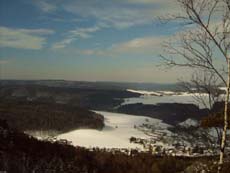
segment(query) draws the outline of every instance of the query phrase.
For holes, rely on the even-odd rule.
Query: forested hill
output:
[[[81,128],[87,128],[102,129],[104,125],[104,118],[100,115],[86,109],[75,106],[53,103],[49,103],[35,102],[8,100],[2,100],[0,103],[0,119],[3,119],[7,121],[11,127],[18,129],[22,131],[31,130],[52,130],[62,132],[66,132],[74,129]]]
[[[125,90],[103,89],[83,87],[78,88],[62,87],[51,86],[31,85],[20,85],[11,84],[7,85],[0,85],[0,100],[7,99],[12,99],[33,101],[37,101],[49,103],[51,102],[56,103],[68,104],[75,105],[86,108],[96,110],[111,110],[122,103],[124,98],[136,97],[140,96],[140,94],[129,92]]]
[[[173,103],[161,103],[154,105],[147,105],[140,103],[135,103],[137,104],[132,104],[124,105],[120,106],[117,110],[117,112],[122,113],[144,116],[148,116],[154,118],[160,119],[169,124],[176,125],[176,124],[184,121],[189,118],[191,118],[199,120],[208,115],[209,111],[208,109],[201,109],[197,106],[193,104]]]
[[[178,83],[167,83],[163,84],[157,83],[145,83],[125,82],[103,82],[98,81],[94,82],[84,81],[78,81],[58,80],[0,80],[0,86],[13,86],[18,85],[22,86],[35,85],[52,87],[71,88],[80,88],[91,89],[112,90],[124,90],[128,88],[138,90],[148,90],[152,91],[161,90],[178,90]]]
[[[15,173],[29,173],[33,172],[40,173],[49,173],[53,172],[58,173],[122,173],[171,173],[172,171],[175,173],[193,173],[195,169],[198,172],[206,171],[210,173],[216,173],[217,164],[212,163],[218,158],[212,157],[195,158],[183,157],[155,156],[149,153],[140,153],[133,149],[130,154],[125,153],[119,150],[109,151],[94,148],[92,151],[84,148],[71,146],[62,141],[42,141],[15,130],[10,129],[5,121],[0,120],[0,172]],[[225,160],[223,169],[221,173],[226,173],[230,168],[229,160]]]

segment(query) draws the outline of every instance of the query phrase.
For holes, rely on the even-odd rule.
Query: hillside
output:
[[[108,89],[106,84],[105,86],[101,85],[105,88],[98,88],[98,86],[90,85],[88,87],[88,83],[81,83],[73,87],[65,86],[69,83],[64,82],[59,86],[53,85],[58,83],[55,82],[52,86],[49,80],[46,87],[43,80],[43,85],[35,84],[34,83],[26,85],[21,80],[21,83],[17,82],[15,83],[11,82],[9,83],[5,83],[0,86],[0,100],[15,100],[18,102],[37,102],[47,104],[60,104],[71,105],[75,107],[82,107],[86,109],[123,113],[135,115],[149,116],[150,117],[160,119],[167,123],[174,124],[185,121],[187,118],[191,118],[200,119],[208,114],[208,110],[204,109],[200,109],[196,105],[192,104],[178,103],[162,103],[154,105],[144,104],[139,103],[133,104],[123,104],[125,99],[138,98],[141,94],[132,92],[122,89],[117,88],[115,89]]]
[[[167,123],[175,125],[176,124],[180,122],[182,122],[191,117],[195,119],[199,120],[203,117],[207,116],[208,114],[208,110],[206,109],[198,109],[200,108],[193,104],[173,103],[162,103],[154,105],[146,105],[141,103],[137,103],[135,104],[129,104],[120,106],[117,110],[118,111],[116,112],[136,115],[147,116],[154,118],[160,119]]]
[[[49,131],[66,132],[79,128],[85,128],[102,129],[104,126],[104,118],[100,115],[86,109],[75,106],[53,103],[32,102],[24,101],[20,101],[4,100],[0,102],[0,119],[7,120],[10,126],[22,131],[36,131],[41,130],[45,131],[45,130]]]
[[[59,173],[65,172],[66,173],[110,173],[167,173],[172,172],[177,173],[182,172],[188,173],[192,173],[195,169],[199,171],[210,169],[209,173],[215,172],[216,165],[214,164],[215,158],[197,158],[175,157],[164,157],[154,156],[148,153],[139,153],[134,150],[129,154],[128,153],[124,153],[118,150],[110,151],[96,149],[90,150],[83,148],[70,146],[64,142],[59,141],[55,142],[41,141],[17,131],[8,128],[7,122],[0,120],[0,171],[5,171],[8,173],[28,173],[32,172],[41,173],[48,173],[52,172]],[[229,162],[225,162],[224,166],[223,173],[229,169]]]
[[[47,103],[57,103],[73,105],[83,107],[90,109],[99,110],[111,110],[115,107],[120,105],[123,101],[124,98],[138,97],[140,94],[129,92],[125,90],[121,89],[99,89],[96,87],[94,88],[86,86],[71,87],[61,86],[46,86],[37,84],[35,85],[27,84],[29,85],[17,84],[13,84],[9,83],[11,84],[0,85],[0,99],[22,100],[25,101],[37,101]]]

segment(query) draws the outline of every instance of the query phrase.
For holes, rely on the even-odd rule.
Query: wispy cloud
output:
[[[155,3],[160,1],[161,2],[163,1],[161,0],[162,1],[158,0],[128,0],[126,1],[130,3],[134,3],[147,4],[145,3],[150,4]]]
[[[19,32],[23,32],[27,34],[31,34],[42,35],[48,35],[53,34],[56,32],[54,30],[48,29],[18,29]]]
[[[1,36],[0,43],[0,47],[6,47],[22,49],[42,49],[44,44],[46,44],[46,39],[44,36],[44,35],[53,34],[54,32],[53,30],[43,29],[16,29],[5,27],[0,27],[0,38]]]
[[[88,38],[92,36],[90,34],[95,32],[101,29],[101,27],[99,26],[92,26],[94,27],[84,28],[78,28],[74,30],[69,31],[69,33],[70,33],[72,37],[81,38]]]
[[[8,64],[10,61],[8,60],[0,59],[0,65]]]
[[[167,4],[171,6],[173,5],[170,3],[174,3],[177,1],[175,0],[125,0],[123,1],[133,4],[137,3],[135,4],[147,4],[147,5],[152,4],[165,5]]]
[[[64,40],[57,42],[52,45],[52,49],[60,49],[64,48],[68,45],[72,43],[75,39],[76,38],[65,38]]]
[[[101,50],[97,49],[84,51],[81,51],[82,54],[94,55],[107,56],[111,56],[115,57],[121,55],[142,55],[147,56],[152,55],[150,56],[158,55],[162,49],[161,50],[162,43],[168,39],[168,37],[162,36],[157,36],[155,37],[147,37],[137,38],[123,42],[114,44],[106,49]]]
[[[64,5],[63,8],[67,11],[81,16],[87,18],[87,17],[94,18],[98,21],[103,22],[113,27],[120,29],[138,25],[150,24],[158,15],[164,15],[168,13],[177,11],[174,0],[135,0],[113,1],[102,0],[98,1],[99,0],[92,1],[87,0],[83,1],[72,1]]]
[[[118,44],[114,44],[111,49],[113,52],[118,53],[132,53],[130,54],[136,53],[134,54],[139,53],[150,54],[159,52],[160,47],[161,49],[161,45],[166,39],[167,41],[167,37],[163,36],[157,36],[155,37],[149,37],[137,38],[124,42]]]
[[[40,9],[44,12],[52,12],[56,10],[57,8],[57,4],[50,2],[52,1],[44,0],[33,0],[32,2]]]
[[[96,25],[92,27],[82,28],[77,28],[73,30],[70,30],[67,34],[66,38],[63,39],[63,40],[56,43],[52,46],[52,50],[53,49],[65,48],[68,45],[72,43],[74,41],[78,39],[86,39],[91,37],[91,34],[100,30],[105,27],[107,26],[100,24],[98,25]]]
[[[113,0],[82,0],[74,0],[56,1],[40,0],[38,1],[33,1],[36,6],[40,8],[44,12],[54,12],[60,9],[73,14],[78,18],[85,19],[87,18],[94,19],[99,23],[101,22],[105,23],[111,27],[116,27],[114,28],[121,29],[139,25],[150,24],[157,16],[166,14],[174,12],[179,12],[176,4],[176,0],[125,0],[121,1]]]
[[[162,49],[162,44],[170,37],[162,36],[158,36],[154,37],[147,37],[137,38],[123,42],[117,43],[102,49],[98,48],[92,49],[79,49],[67,48],[60,51],[64,52],[78,55],[95,56],[111,57],[135,55],[142,56],[157,56],[161,53]]]

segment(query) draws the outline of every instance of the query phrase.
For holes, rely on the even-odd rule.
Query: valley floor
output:
[[[213,157],[192,158],[184,157],[171,157],[167,156],[161,157],[152,155],[151,153],[142,153],[133,151],[128,155],[119,151],[111,152],[101,149],[97,149],[89,150],[85,148],[71,146],[60,141],[42,141],[17,131],[10,129],[4,121],[0,121],[0,172],[15,173],[70,173],[154,173],[178,173],[185,172],[183,173],[207,172],[212,173],[216,172],[217,160],[219,158]],[[230,168],[230,162],[227,158],[222,173],[226,173]]]
[[[171,126],[164,123],[160,120],[143,116],[138,116],[116,113],[105,112],[99,111],[95,112],[104,116],[104,120],[105,126],[102,130],[90,129],[80,129],[63,134],[59,135],[57,139],[66,139],[72,142],[73,145],[76,145],[86,147],[112,148],[133,148],[143,149],[143,146],[139,144],[130,143],[130,139],[132,136],[138,138],[146,139],[150,139],[151,137],[142,131],[136,128],[145,123],[154,125],[157,129],[165,131],[169,134],[171,132],[166,129]]]

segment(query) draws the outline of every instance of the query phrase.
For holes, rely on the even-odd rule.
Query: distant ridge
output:
[[[39,85],[55,87],[62,87],[81,88],[85,87],[83,88],[112,89],[120,89],[127,90],[125,89],[142,90],[151,91],[168,90],[172,91],[179,90],[178,84],[176,83],[150,83],[130,82],[122,82],[102,81],[74,81],[58,79],[50,80],[44,79],[46,80],[13,80],[3,79],[5,80],[0,80],[0,84],[1,86],[10,85]]]

